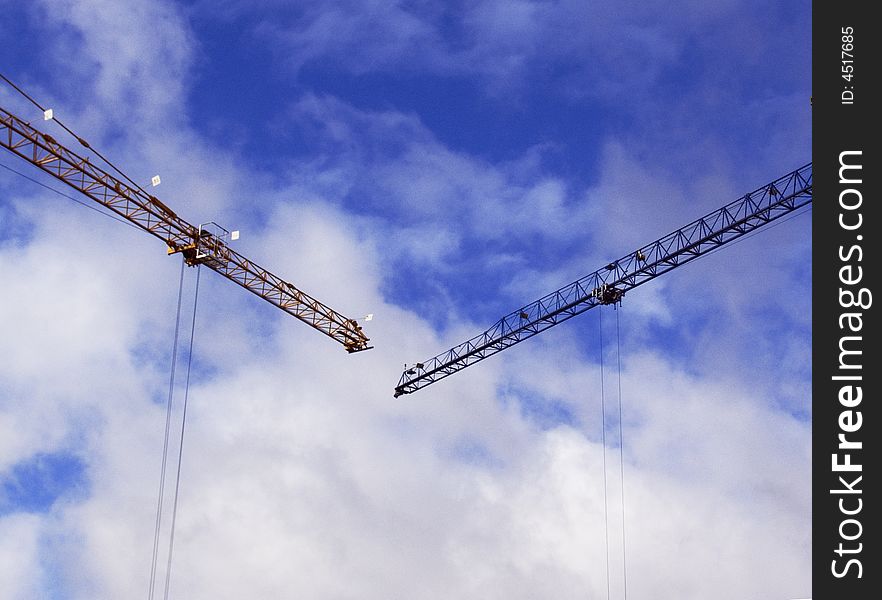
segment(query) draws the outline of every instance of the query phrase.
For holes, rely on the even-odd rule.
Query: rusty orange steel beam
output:
[[[342,344],[349,353],[369,349],[369,339],[355,320],[344,316],[293,285],[231,249],[222,238],[187,222],[161,201],[135,185],[127,184],[61,144],[50,135],[40,131],[5,109],[0,108],[0,145],[118,215],[165,242],[169,254],[182,253],[187,264],[206,266]]]

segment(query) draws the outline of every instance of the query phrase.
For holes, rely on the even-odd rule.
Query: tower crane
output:
[[[204,265],[335,340],[351,353],[369,349],[369,339],[355,320],[344,316],[288,282],[233,250],[228,244],[229,232],[213,223],[195,226],[180,217],[164,203],[135,184],[128,184],[65,147],[49,134],[40,131],[5,109],[0,108],[0,144],[9,151],[73,188],[104,207],[166,243],[169,254],[181,254],[188,266]],[[82,146],[91,147],[84,139],[77,138]]]
[[[434,357],[405,368],[394,391],[395,397],[414,392],[599,305],[615,305],[620,303],[626,292],[809,204],[812,200],[812,163],[808,163],[705,216],[629,254],[566,286],[504,316],[484,332]]]

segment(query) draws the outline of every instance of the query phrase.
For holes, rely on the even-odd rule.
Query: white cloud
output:
[[[80,107],[91,117],[86,129],[92,132],[99,131],[102,124],[108,125],[105,110],[109,108],[121,118],[111,120],[118,124],[124,116],[130,127],[140,128],[146,119],[153,125],[181,114],[178,107],[184,98],[184,87],[194,48],[194,42],[181,18],[180,8],[173,3],[161,0],[144,3],[116,2],[109,0],[64,0],[39,3],[39,17],[44,25],[55,28],[55,33],[73,37],[76,51],[58,54],[47,54],[47,58],[65,72],[67,85],[77,85],[85,94],[74,94],[72,89],[66,90],[72,98],[80,100]]]
[[[414,50],[434,46],[438,41],[434,25],[400,3],[379,2],[372,0],[357,2],[345,0],[331,3],[314,3],[304,9],[293,24],[286,26],[273,19],[264,20],[256,33],[284,41],[290,50],[287,56],[290,67],[299,68],[311,60],[320,60],[329,55],[342,58],[355,73],[369,72],[406,63]]]
[[[613,11],[597,3],[520,1],[515,3],[492,0],[471,3],[461,15],[429,3],[397,3],[345,0],[337,2],[312,4],[295,11],[275,6],[265,8],[254,36],[282,43],[286,51],[278,54],[294,72],[311,63],[325,61],[354,74],[398,71],[481,78],[491,95],[523,89],[530,77],[573,58],[581,59],[578,73],[590,73],[596,82],[588,89],[575,78],[564,77],[555,92],[573,96],[622,95],[626,90],[643,89],[657,78],[661,68],[671,65],[681,51],[661,4],[630,3]],[[709,17],[706,9],[690,13],[697,22]],[[622,38],[628,39],[627,51],[614,52]],[[228,8],[241,17],[243,13],[228,3]],[[660,19],[664,25],[647,25]]]
[[[585,436],[564,426],[537,431],[514,405],[499,405],[491,399],[501,377],[516,376],[542,393],[551,383],[569,403],[575,388],[588,395],[593,377],[579,361],[555,362],[566,346],[535,345],[517,349],[518,363],[495,359],[416,395],[390,398],[399,360],[459,340],[468,324],[441,341],[414,317],[389,304],[379,306],[384,319],[371,322],[379,348],[351,357],[301,324],[282,321],[268,346],[258,332],[242,332],[249,342],[226,347],[225,326],[214,324],[200,331],[196,344],[226,368],[192,389],[183,490],[172,588],[191,597],[232,597],[295,588],[314,597],[386,597],[410,593],[418,579],[422,597],[433,598],[442,592],[503,598],[535,597],[553,580],[561,598],[603,588],[602,506],[596,433]],[[787,557],[806,552],[796,525],[809,509],[786,492],[805,488],[804,458],[793,454],[768,471],[768,455],[794,452],[809,439],[805,427],[746,405],[710,382],[671,375],[671,366],[639,359],[627,370],[625,389],[637,397],[628,404],[626,475],[631,589],[647,589],[674,578],[687,597],[699,597],[729,586],[733,598],[776,583],[766,577],[749,584],[723,574],[706,582],[695,582],[693,567],[703,562],[708,539],[728,540],[719,549],[721,560],[743,568],[757,540],[764,540],[765,559],[784,565],[789,576],[805,577],[805,564]],[[145,389],[120,397],[111,387],[124,388],[125,369],[91,399],[72,399],[100,411],[100,426],[84,433],[93,487],[88,499],[54,510],[60,529],[81,539],[84,551],[59,558],[93,598],[142,594],[148,566],[162,409],[146,400]],[[353,240],[344,213],[307,204],[297,214],[281,211],[269,236],[279,270],[320,284],[328,270],[340,268],[343,277],[326,291],[332,296],[349,297],[352,289],[375,291],[380,271],[375,256]],[[94,283],[131,264],[66,236],[44,237],[40,231],[30,252],[48,259],[67,248],[93,285],[65,284],[93,300],[97,313],[123,320],[109,332],[138,331],[140,304],[124,300],[130,293],[142,297],[154,284],[134,278],[119,295],[95,292]],[[100,337],[85,335],[75,354],[88,358],[100,350],[103,362],[123,350]],[[464,461],[453,450],[464,438],[487,449],[490,463]],[[217,285],[221,304],[253,305],[245,290]],[[18,428],[46,426],[29,420],[35,405],[9,407]],[[656,544],[665,539],[683,539],[677,556],[660,563]],[[70,369],[51,370],[45,384],[57,389],[70,382]],[[173,295],[175,268],[165,268],[165,309]],[[47,345],[60,345],[69,333],[49,326]],[[48,310],[23,323],[23,336],[41,320],[55,321]],[[130,361],[136,380],[162,375]],[[45,268],[17,273],[19,279],[46,277]],[[110,222],[120,241],[135,233]],[[779,445],[789,429],[794,446]],[[44,400],[47,407],[59,402],[57,392]],[[587,424],[591,419],[589,403],[580,413]],[[88,381],[107,378],[102,367]],[[144,264],[162,260],[144,255]],[[320,233],[324,245],[309,238]]]
[[[414,396],[391,399],[401,360],[460,341],[473,327],[463,323],[441,341],[416,317],[383,301],[377,290],[384,271],[372,242],[358,241],[359,220],[319,203],[280,208],[255,252],[270,257],[274,269],[335,305],[367,300],[381,317],[369,325],[378,349],[352,357],[300,323],[273,317],[277,329],[268,340],[257,330],[217,322],[264,316],[247,293],[221,280],[212,288],[221,297],[204,306],[196,353],[225,368],[192,388],[183,492],[176,542],[173,591],[195,598],[279,594],[291,589],[312,597],[437,597],[441,594],[526,599],[553,590],[558,597],[575,597],[604,587],[602,509],[597,439],[563,427],[539,431],[515,408],[493,400],[500,378],[519,377],[540,391],[556,381],[556,394],[575,404],[591,377],[577,360],[557,368],[548,345],[519,348],[515,365],[494,359]],[[641,391],[627,434],[628,566],[632,591],[673,584],[686,597],[741,597],[808,577],[806,541],[798,528],[809,509],[786,492],[807,489],[805,456],[788,454],[808,441],[806,427],[746,405],[714,383],[671,375],[671,365],[638,360],[624,389]],[[138,234],[110,222],[95,245],[77,234],[87,228],[75,222],[56,228],[54,218],[36,213],[31,218],[40,225],[26,261],[6,250],[3,262],[24,288],[10,300],[25,305],[40,287],[64,289],[91,309],[70,314],[33,304],[11,344],[28,344],[27,335],[42,331],[42,345],[66,349],[49,357],[54,368],[42,376],[51,393],[40,404],[7,408],[16,430],[40,431],[47,424],[32,419],[58,403],[74,372],[97,360],[101,367],[78,376],[93,393],[66,401],[98,411],[100,427],[82,433],[89,452],[90,497],[52,512],[62,530],[82,540],[77,551],[59,557],[87,597],[125,597],[143,592],[146,582],[162,412],[145,394],[163,375],[125,356],[147,317],[168,334],[176,270],[156,256],[154,239],[132,244]],[[784,576],[763,575],[748,583],[718,565],[781,564]],[[465,462],[454,450],[465,439],[489,452],[488,464]],[[56,324],[69,321],[72,327],[89,315],[102,322],[81,325],[104,335],[80,335]],[[161,277],[126,274],[134,262],[163,272]],[[716,577],[695,580],[695,565],[715,566]],[[5,377],[24,376],[43,361],[19,365]],[[117,394],[129,377],[141,383],[131,393]],[[229,345],[225,335],[231,326],[244,341]],[[780,469],[768,471],[768,455],[781,456]],[[664,540],[677,540],[677,554],[664,552]],[[793,448],[780,447],[783,431],[790,431]],[[46,447],[48,437],[39,437],[27,451]],[[112,292],[103,285],[112,281],[126,282]],[[711,564],[707,546],[711,539],[717,551]],[[71,279],[56,281],[50,274],[68,272]],[[107,254],[107,244],[127,251]],[[164,310],[142,310],[161,303]]]
[[[0,518],[0,587],[9,598],[39,597],[39,583],[41,576],[38,560],[39,540],[41,525],[39,518],[28,515],[16,515]]]

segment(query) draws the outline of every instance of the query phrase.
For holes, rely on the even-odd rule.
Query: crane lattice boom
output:
[[[812,202],[812,163],[802,167],[643,247],[568,285],[505,316],[484,332],[443,353],[405,369],[394,392],[395,397],[416,391],[598,305],[618,303],[628,291]]]
[[[189,265],[203,264],[337,341],[350,353],[368,349],[368,339],[355,320],[345,317],[289,283],[236,252],[209,229],[191,225],[154,196],[148,194],[138,187],[125,183],[59,143],[51,136],[38,130],[6,110],[0,107],[0,145],[168,244],[168,254],[181,252]]]

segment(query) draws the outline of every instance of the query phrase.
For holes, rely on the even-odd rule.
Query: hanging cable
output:
[[[70,195],[64,193],[54,188],[28,176],[4,164],[0,163],[1,167],[26,179],[40,186],[61,196],[71,200],[81,205],[102,215],[122,223],[135,229],[140,229],[136,225],[113,214],[102,211],[96,207],[86,203]]]
[[[603,336],[602,308],[598,311],[599,319],[600,353],[601,396],[601,419],[602,429],[601,433],[602,449],[603,479],[604,505],[605,536],[606,552],[606,570],[607,600],[610,598],[610,573],[609,538],[608,494],[607,485],[606,445],[605,438],[605,406],[604,383],[604,362],[603,357],[604,353]]]
[[[197,306],[199,290],[199,283],[201,271],[197,265],[197,271],[194,296],[193,309],[187,365],[180,435],[177,463],[177,468],[173,501],[170,534],[164,594],[164,599],[167,600],[169,595],[170,578],[175,532],[176,517],[178,505],[184,437],[187,413],[190,378],[193,353]]]
[[[624,446],[623,429],[622,385],[621,351],[619,317],[619,311],[616,309],[616,325],[618,376],[618,394],[619,416],[620,458],[621,500],[622,522],[622,548],[623,570],[624,600],[627,600],[627,582],[625,532],[625,496],[624,473],[624,459],[623,450]]]
[[[153,600],[158,557],[159,540],[161,528],[165,481],[172,410],[174,385],[177,357],[183,290],[185,263],[182,259],[177,304],[174,337],[171,360],[171,364],[166,412],[166,418],[160,479],[157,503],[153,547],[148,596],[149,600]]]

